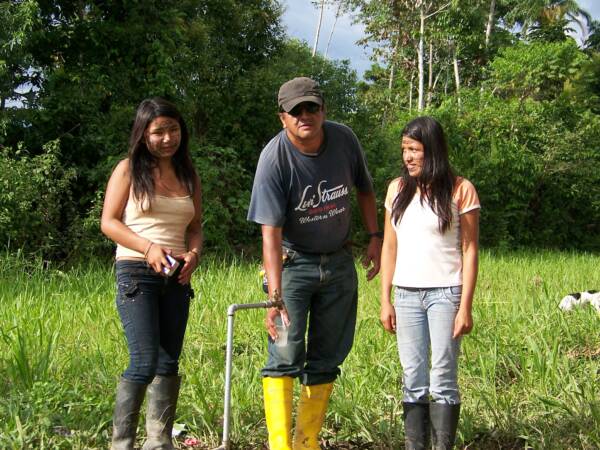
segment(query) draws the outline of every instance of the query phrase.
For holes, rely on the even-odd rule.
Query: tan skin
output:
[[[285,112],[279,113],[279,117],[288,137],[292,143],[299,151],[309,154],[317,153],[322,146],[324,138],[323,125],[326,115],[324,107],[312,114],[303,108],[301,114],[295,117]],[[281,282],[282,262],[282,228],[262,224],[263,252],[263,263],[268,278],[269,298],[273,298],[275,290],[282,294]],[[357,191],[357,200],[365,228],[370,233],[378,231],[375,197],[375,193],[362,193]],[[367,280],[371,280],[378,274],[380,266],[381,239],[373,237],[370,241],[365,255],[362,260],[363,267],[368,269]],[[277,334],[274,319],[281,313],[283,320],[286,324],[290,323],[286,313],[273,308],[266,311],[265,327],[273,340],[277,339]]]
[[[475,209],[459,216],[461,233],[462,263],[462,290],[460,306],[454,323],[453,338],[469,334],[473,328],[472,305],[478,270],[479,209]],[[391,300],[392,280],[395,267],[397,247],[397,237],[392,225],[390,212],[386,210],[384,236],[381,261],[381,299],[380,320],[385,330],[391,333],[396,333],[396,319],[395,310]],[[409,172],[409,176],[419,176],[421,172],[424,158],[424,149],[422,143],[413,139],[404,136],[402,140],[403,161]]]
[[[108,182],[101,219],[101,230],[109,238],[120,245],[142,253],[147,252],[145,259],[155,272],[162,273],[163,267],[170,267],[165,255],[170,255],[184,264],[177,279],[180,284],[188,284],[194,271],[198,265],[202,246],[202,228],[201,189],[200,180],[196,177],[193,199],[195,214],[186,231],[187,252],[173,255],[171,249],[162,247],[135,233],[122,222],[122,215],[130,194],[131,184],[129,169],[129,159],[119,161]],[[153,172],[156,195],[167,197],[184,197],[189,195],[187,188],[177,180],[172,162],[172,157],[178,149],[180,141],[180,129],[178,121],[169,117],[161,116],[151,121],[146,130],[144,136],[148,149],[158,160]],[[143,260],[143,258],[126,257],[120,259]]]

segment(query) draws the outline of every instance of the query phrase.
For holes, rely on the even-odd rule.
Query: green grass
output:
[[[461,448],[478,449],[523,448],[600,449],[600,316],[589,306],[566,314],[556,308],[560,299],[569,292],[600,287],[600,256],[592,254],[548,252],[495,253],[486,251],[481,254],[480,275],[474,309],[475,329],[463,342],[460,378],[464,405],[458,439]],[[44,267],[40,261],[27,262],[22,256],[0,256],[0,414],[0,448],[61,449],[107,448],[116,381],[127,362],[126,346],[114,304],[113,267],[94,265],[63,271]],[[343,367],[343,373],[336,384],[322,437],[331,446],[354,441],[356,448],[389,449],[404,448],[401,415],[401,372],[393,337],[385,333],[379,324],[378,282],[365,283],[361,268],[359,317],[354,348]],[[200,438],[207,448],[217,446],[221,434],[226,309],[229,304],[263,300],[256,263],[206,258],[193,281],[195,293],[181,365],[184,378],[176,422],[186,423],[189,435]],[[266,342],[262,309],[237,312],[232,396],[233,426],[231,433],[236,448],[261,448],[266,436],[259,371],[266,358]]]

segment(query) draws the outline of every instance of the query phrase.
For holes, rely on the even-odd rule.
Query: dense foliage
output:
[[[360,88],[361,98],[375,113],[376,119],[389,134],[388,141],[396,141],[405,122],[418,115],[429,114],[441,120],[448,135],[453,163],[458,173],[471,179],[478,189],[482,203],[481,241],[486,245],[509,247],[524,246],[600,249],[600,122],[599,109],[600,57],[596,46],[598,27],[574,1],[555,2],[544,0],[524,2],[516,0],[442,2],[434,0],[420,0],[413,2],[384,2],[356,0],[355,4],[367,28],[365,43],[376,45],[378,54],[387,64],[374,66]],[[583,50],[565,33],[578,24],[571,19],[588,20],[589,36]],[[388,148],[389,161],[400,163],[397,149]],[[385,170],[390,178],[396,174],[388,164]]]
[[[353,8],[367,29],[366,43],[375,45],[379,61],[359,84],[348,62],[330,61],[312,53],[306,44],[285,37],[281,23],[281,5],[275,0],[185,0],[178,2],[15,0],[0,3],[0,186],[0,242],[50,258],[69,258],[88,254],[109,255],[112,245],[101,237],[98,225],[104,186],[112,168],[125,154],[127,137],[138,101],[154,94],[168,97],[179,105],[191,128],[193,158],[203,181],[206,240],[209,247],[236,249],[256,246],[257,228],[244,220],[254,171],[260,149],[279,129],[275,100],[279,84],[293,76],[306,75],[319,79],[326,93],[329,117],[352,125],[365,148],[380,201],[388,183],[399,171],[398,132],[409,118],[426,113],[440,118],[447,130],[457,170],[474,181],[482,198],[482,240],[486,245],[600,248],[600,120],[600,57],[598,51],[598,22],[588,21],[588,39],[581,49],[565,33],[578,9],[576,2],[525,2],[517,0],[437,2],[433,0],[412,2],[344,1],[344,10]],[[428,14],[422,35],[419,30],[423,10]]]

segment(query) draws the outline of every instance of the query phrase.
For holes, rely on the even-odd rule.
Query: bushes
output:
[[[575,108],[559,101],[549,102],[522,101],[517,99],[505,100],[473,93],[464,97],[461,110],[455,103],[448,102],[435,112],[443,123],[448,135],[452,161],[458,172],[471,179],[476,185],[482,201],[481,224],[481,240],[483,244],[503,247],[528,246],[596,249],[600,248],[597,226],[600,221],[600,177],[599,168],[600,119],[597,115],[580,112]]]
[[[76,177],[75,169],[64,169],[59,162],[59,140],[46,143],[41,154],[31,157],[20,145],[16,151],[10,148],[1,148],[0,153],[0,241],[6,243],[12,248],[21,248],[28,252],[49,255],[63,255],[70,237],[63,233],[74,211],[71,196],[71,187]]]
[[[253,177],[253,170],[241,160],[234,149],[211,146],[206,146],[192,150],[194,163],[202,182],[203,214],[203,222],[205,246],[231,250],[241,244],[246,244],[252,233],[256,231],[252,225],[246,221],[246,217]]]

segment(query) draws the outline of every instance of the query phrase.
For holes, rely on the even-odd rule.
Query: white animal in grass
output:
[[[588,303],[589,303],[600,313],[600,292],[593,290],[589,290],[581,292],[573,293],[566,296],[561,300],[559,304],[559,308],[564,311],[570,311],[575,308],[580,307]]]

